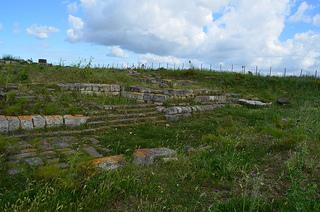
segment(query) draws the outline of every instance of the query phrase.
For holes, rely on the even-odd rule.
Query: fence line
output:
[[[285,67],[281,70],[280,68],[268,67],[259,68],[259,66],[250,66],[235,64],[226,65],[218,64],[199,64],[193,65],[195,64],[181,63],[114,63],[110,64],[107,64],[107,66],[103,65],[103,66],[98,65],[97,68],[118,69],[135,69],[154,70],[163,69],[175,71],[184,70],[190,70],[211,71],[226,72],[230,72],[260,76],[270,76],[287,77],[291,76],[304,77],[312,77],[319,78],[318,70],[310,71],[294,68],[289,68]]]

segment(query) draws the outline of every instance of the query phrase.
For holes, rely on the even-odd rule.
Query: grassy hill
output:
[[[80,156],[73,156],[69,169],[60,169],[50,166],[30,169],[20,174],[12,176],[7,173],[6,158],[6,148],[17,141],[12,137],[0,136],[0,207],[2,211],[44,211],[48,210],[69,211],[204,211],[320,211],[320,111],[320,81],[313,78],[298,78],[294,77],[282,78],[191,70],[183,71],[155,70],[135,70],[141,76],[157,77],[171,81],[191,81],[186,86],[177,85],[172,87],[186,89],[203,88],[216,90],[222,93],[238,93],[245,98],[273,102],[272,106],[264,108],[252,108],[236,105],[229,105],[220,109],[165,125],[144,124],[122,129],[110,129],[94,136],[114,154],[124,154],[128,161],[132,160],[132,152],[138,148],[167,147],[178,151],[178,161],[160,162],[150,166],[138,166],[130,164],[123,168],[109,172],[97,170]],[[136,104],[135,101],[117,97],[84,96],[80,94],[63,92],[56,88],[58,83],[93,83],[135,85],[159,89],[158,86],[139,80],[127,70],[114,70],[55,66],[49,67],[34,65],[13,65],[0,65],[0,87],[18,85],[17,91],[12,91],[2,98],[0,108],[1,114],[7,115],[84,113],[89,110],[94,110],[98,104],[122,105]],[[275,103],[278,97],[286,97],[290,99],[290,106],[281,106]],[[33,96],[31,100],[16,97],[22,92],[25,96]]]

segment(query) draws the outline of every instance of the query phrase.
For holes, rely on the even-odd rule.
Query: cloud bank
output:
[[[54,33],[59,31],[60,30],[56,28],[51,26],[45,26],[33,25],[29,27],[26,30],[28,34],[35,37],[39,39],[44,39],[48,38],[51,33]]]
[[[319,14],[311,18],[304,13],[312,7],[306,3],[302,3],[296,12],[290,16],[293,0],[219,0],[215,1],[209,0],[192,0],[188,1],[182,0],[138,0],[81,0],[77,3],[82,14],[77,17],[70,14],[69,18],[70,28],[67,32],[68,40],[72,42],[88,42],[108,46],[115,46],[119,48],[143,55],[145,61],[154,61],[158,59],[175,60],[179,58],[199,60],[208,63],[238,64],[257,65],[264,67],[272,66],[276,67],[295,66],[303,68],[313,68],[319,66],[320,53],[319,34],[311,31],[300,33],[285,41],[279,40],[284,31],[287,21],[295,22],[306,21],[319,25]]]

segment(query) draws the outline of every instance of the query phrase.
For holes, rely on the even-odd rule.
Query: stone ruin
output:
[[[116,84],[100,84],[80,83],[67,83],[65,84],[58,84],[59,87],[64,90],[71,91],[78,91],[82,93],[83,94],[92,95],[96,95],[114,96],[119,96],[121,91],[121,86]]]
[[[14,132],[20,130],[26,130],[41,129],[57,127],[65,126],[70,127],[74,127],[79,126],[85,124],[89,118],[89,117],[81,115],[63,115],[65,116],[57,115],[43,116],[39,115],[23,116],[6,116],[0,115],[0,133],[5,133]]]

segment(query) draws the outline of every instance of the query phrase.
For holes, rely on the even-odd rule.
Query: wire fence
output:
[[[114,63],[102,66],[103,68],[112,69],[133,69],[156,70],[163,69],[175,71],[184,70],[194,70],[207,71],[226,72],[230,72],[237,73],[254,75],[259,76],[267,76],[288,77],[292,76],[297,77],[309,77],[320,78],[320,74],[317,69],[315,70],[307,70],[299,68],[289,68],[285,67],[282,69],[278,67],[276,68],[272,67],[267,67],[251,66],[235,64],[228,65],[218,64],[197,64],[181,63],[177,64],[173,63]]]

